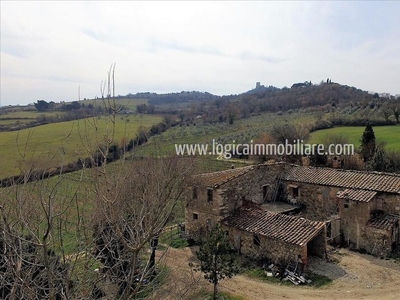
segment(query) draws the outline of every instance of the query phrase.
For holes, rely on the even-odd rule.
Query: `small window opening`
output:
[[[268,192],[269,188],[269,185],[264,185],[262,186],[263,190],[263,200],[264,202],[267,201]]]
[[[197,220],[198,218],[198,214],[197,213],[193,213],[193,220]]]
[[[253,237],[253,244],[257,246],[260,246],[260,241],[259,236],[255,235]]]
[[[208,202],[212,202],[213,200],[213,189],[209,188],[207,190],[207,200]]]
[[[350,200],[346,199],[344,201],[344,207],[345,209],[349,208],[349,201]]]
[[[292,196],[295,198],[299,197],[299,188],[298,187],[294,187],[293,189],[292,187]]]

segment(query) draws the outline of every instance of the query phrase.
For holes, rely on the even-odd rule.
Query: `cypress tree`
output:
[[[361,143],[361,155],[363,156],[364,162],[366,162],[372,158],[374,156],[376,148],[375,135],[372,126],[369,124],[367,124],[362,136]]]

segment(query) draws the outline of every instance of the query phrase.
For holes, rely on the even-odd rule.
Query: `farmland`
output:
[[[1,165],[0,178],[6,177],[19,174],[23,168],[34,166],[37,168],[56,166],[76,161],[78,157],[86,157],[87,153],[83,145],[87,145],[92,151],[96,145],[101,145],[106,142],[105,138],[114,137],[113,140],[118,144],[123,138],[132,139],[141,125],[147,128],[163,120],[160,116],[138,115],[117,115],[115,121],[115,132],[112,132],[112,120],[105,116],[98,117],[65,122],[53,123],[19,131],[5,132],[0,132],[0,149]]]
[[[38,111],[34,105],[22,106],[2,107],[0,110],[0,125],[7,125],[8,127],[15,126],[41,120],[46,120],[46,118],[61,119],[69,114],[73,113],[73,111],[64,110],[62,103],[56,103],[54,109],[43,111]],[[112,105],[118,108],[128,110],[135,111],[137,106],[138,105],[147,103],[147,99],[140,99],[118,98]],[[91,106],[94,111],[103,109],[111,103],[98,99],[88,99],[79,101],[79,103],[83,108]]]
[[[121,97],[115,99],[115,104],[124,108],[127,109],[135,111],[136,110],[136,106],[141,104],[145,104],[149,103],[147,99],[133,99]],[[104,107],[104,102],[100,99],[86,99],[84,100],[80,100],[79,103],[87,105],[91,104],[95,107]]]
[[[354,127],[344,126],[321,130],[311,133],[309,143],[323,143],[324,137],[328,135],[341,135],[347,138],[350,143],[354,144],[357,148],[360,146],[360,142],[363,132],[365,128],[360,126]],[[395,125],[393,126],[374,126],[373,128],[377,142],[386,142],[385,149],[390,150],[400,151],[400,125]]]
[[[280,116],[274,113],[264,113],[264,114],[245,119],[240,119],[233,124],[221,123],[202,123],[201,120],[196,123],[189,126],[178,126],[171,128],[162,134],[151,137],[148,143],[138,150],[138,154],[146,154],[154,148],[160,149],[163,154],[175,154],[175,149],[174,144],[197,143],[204,143],[211,144],[214,138],[216,142],[226,144],[235,142],[238,143],[249,143],[253,140],[255,140],[263,134],[271,130],[274,125],[283,124],[308,124],[313,122],[315,118],[314,114],[310,113],[304,113],[284,114]]]
[[[39,112],[35,110],[30,110],[24,109],[20,109],[11,111],[6,113],[0,114],[0,125],[9,125],[13,124],[17,125],[21,123],[29,123],[29,122],[37,120],[37,118],[41,118],[50,116],[53,117],[59,116],[65,114],[64,112],[55,111],[43,112]]]

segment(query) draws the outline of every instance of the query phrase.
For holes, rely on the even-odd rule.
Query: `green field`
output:
[[[22,123],[28,123],[34,121],[36,121],[38,117],[46,116],[51,117],[61,116],[67,114],[67,111],[58,110],[54,111],[48,111],[40,112],[32,105],[28,106],[16,106],[3,108],[0,112],[0,125],[18,125]],[[112,102],[111,105],[115,105],[117,107],[122,107],[129,110],[136,111],[136,106],[140,104],[147,104],[147,99],[138,99],[120,98],[115,100],[115,103]],[[89,100],[83,100],[79,101],[80,104],[84,104],[86,106],[90,104],[94,105],[95,108],[107,106],[110,104],[99,99],[96,100],[92,99]]]
[[[53,123],[19,131],[5,132],[0,132],[0,178],[16,175],[20,173],[22,166],[34,166],[39,169],[57,166],[75,161],[80,157],[86,157],[87,153],[82,145],[86,144],[91,150],[100,145],[105,144],[107,137],[112,137],[112,122],[107,116],[91,118],[67,122]],[[141,126],[148,128],[162,120],[161,116],[145,115],[117,115],[115,121],[115,131],[113,140],[119,144],[122,138],[131,139],[135,136],[137,129]]]
[[[136,110],[136,106],[142,104],[147,104],[149,100],[145,99],[139,99],[121,98],[117,98],[116,100],[115,98],[115,104],[117,107],[119,106],[123,106],[128,109],[131,110],[135,111]],[[91,104],[95,106],[93,107],[97,107],[99,106],[104,107],[104,102],[100,99],[88,99],[86,100],[80,100],[79,103],[87,105]],[[110,103],[113,104],[114,104],[114,103]]]
[[[354,144],[358,148],[361,143],[360,141],[365,127],[360,127],[338,127],[316,131],[311,133],[308,143],[323,143],[324,137],[328,135],[342,135],[348,139],[350,143]],[[400,125],[395,125],[393,126],[374,126],[373,128],[377,142],[385,142],[386,144],[385,149],[389,150],[393,150],[400,151]]]
[[[35,110],[17,110],[11,112],[5,113],[0,115],[0,125],[9,125],[13,124],[17,125],[23,123],[28,123],[34,121],[36,121],[38,117],[48,116],[52,116],[52,117],[65,114],[65,112],[55,111],[43,112],[39,112]]]

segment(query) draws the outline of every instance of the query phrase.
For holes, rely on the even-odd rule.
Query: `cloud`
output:
[[[239,57],[244,60],[261,60],[270,63],[280,63],[286,60],[287,59],[284,59],[267,55],[263,54],[257,54],[249,52],[243,52]]]
[[[397,13],[400,9],[400,2],[255,2],[127,2],[86,1],[80,2],[2,2],[1,19],[1,103],[26,103],[34,101],[38,98],[66,100],[75,99],[77,86],[81,85],[82,97],[94,97],[98,91],[100,82],[104,79],[111,63],[116,62],[117,94],[123,94],[141,91],[160,92],[187,90],[209,91],[220,95],[238,93],[249,90],[258,80],[265,84],[281,87],[308,80],[318,82],[328,77],[335,81],[369,90],[381,92],[399,93],[398,78],[400,67],[400,22]]]

